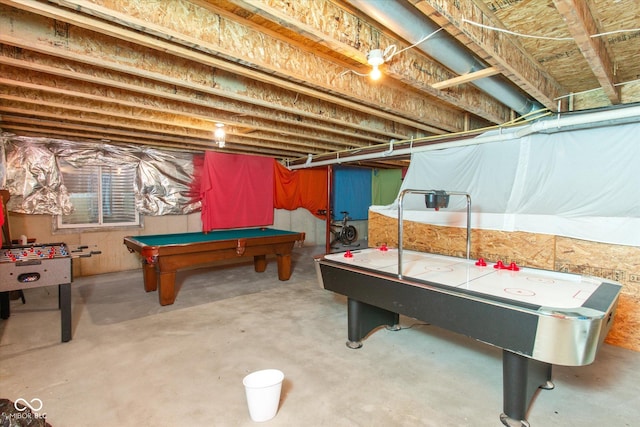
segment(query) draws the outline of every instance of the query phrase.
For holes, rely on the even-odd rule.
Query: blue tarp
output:
[[[368,220],[368,210],[372,200],[372,173],[370,168],[362,168],[342,166],[337,166],[333,168],[332,218],[338,220],[342,218],[341,212],[346,211],[351,220]]]

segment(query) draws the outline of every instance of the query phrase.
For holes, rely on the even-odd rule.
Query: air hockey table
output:
[[[503,413],[499,416],[503,424],[509,426],[528,426],[526,415],[536,390],[554,388],[551,379],[552,365],[579,366],[590,364],[594,359],[613,322],[621,284],[593,277],[521,267],[514,264],[493,263],[404,250],[402,260],[402,268],[398,269],[398,250],[384,247],[315,256],[317,276],[321,287],[347,297],[348,329],[347,347],[359,348],[367,335],[380,326],[397,329],[401,314],[462,334],[502,349],[503,363]]]

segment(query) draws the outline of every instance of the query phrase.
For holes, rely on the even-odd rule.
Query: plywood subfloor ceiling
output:
[[[211,150],[269,156],[294,164],[303,162],[310,153],[314,159],[383,148],[392,141],[422,141],[506,123],[539,109],[566,112],[640,102],[640,3],[636,0],[383,0],[354,1],[306,0],[0,0],[0,129],[10,134],[117,144],[136,144],[196,151]],[[478,65],[468,69],[458,69],[447,62],[451,55],[443,41],[456,44]],[[476,87],[491,78],[524,101],[523,108],[507,103],[499,93]],[[377,49],[383,53],[382,78],[374,82],[369,77],[368,53]],[[226,146],[220,149],[212,140],[217,123],[224,124]],[[371,6],[400,10],[411,15],[411,20],[393,18],[391,13],[370,11]],[[434,28],[443,28],[420,45],[403,50],[432,33]],[[385,159],[379,163],[391,165],[398,160]]]

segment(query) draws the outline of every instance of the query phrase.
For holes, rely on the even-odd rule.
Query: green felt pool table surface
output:
[[[267,228],[250,228],[248,229],[233,229],[217,230],[206,233],[202,232],[177,233],[173,234],[149,235],[130,236],[129,238],[137,241],[144,245],[149,246],[181,245],[188,244],[217,241],[245,238],[245,239],[272,236],[283,236],[300,234],[296,232]]]

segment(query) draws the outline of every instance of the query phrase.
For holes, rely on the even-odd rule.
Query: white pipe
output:
[[[634,105],[635,106],[615,108],[599,111],[583,113],[581,114],[573,113],[563,116],[559,114],[558,120],[552,119],[542,120],[534,122],[530,125],[535,133],[541,132],[547,130],[552,130],[564,128],[571,126],[592,125],[600,124],[600,126],[611,125],[629,119],[635,119],[640,122],[640,106]]]
[[[484,134],[477,137],[439,143],[417,147],[412,147],[394,150],[394,157],[409,155],[416,153],[465,146],[477,145],[485,143],[506,141],[549,130],[560,130],[565,127],[587,125],[610,125],[625,119],[635,119],[640,121],[640,106],[624,107],[582,114],[572,114],[568,116],[559,115],[551,119],[542,120],[520,127],[512,128],[514,132]],[[389,157],[383,152],[378,152],[353,156],[341,159],[337,153],[336,158],[305,164],[289,166],[291,170],[341,163],[347,163]]]
[[[409,155],[415,153],[471,145],[513,139],[513,134],[504,135],[503,133],[498,139],[495,135],[488,137],[480,137],[463,140],[452,141],[419,147],[399,149],[394,150],[394,157]],[[371,153],[353,156],[346,158],[341,158],[337,155],[335,159],[319,161],[307,164],[289,166],[291,170],[335,164],[355,162],[365,160],[378,159],[385,156],[382,151],[377,153]]]

